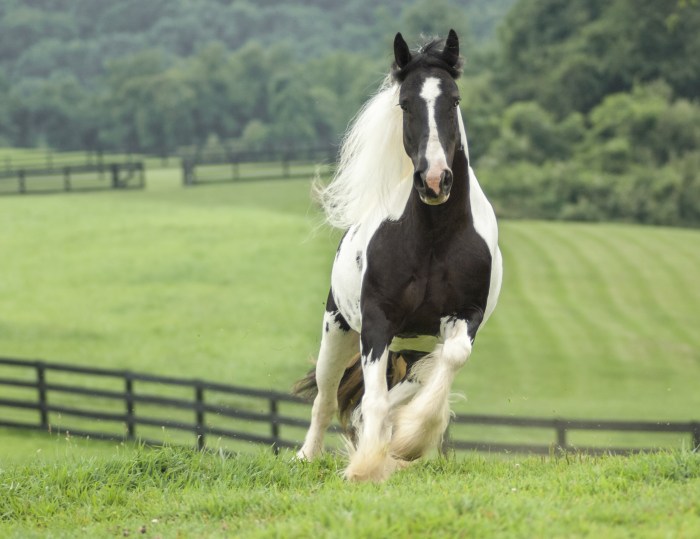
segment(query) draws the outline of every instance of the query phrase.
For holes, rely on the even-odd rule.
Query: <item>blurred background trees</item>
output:
[[[466,60],[462,104],[470,138],[471,155],[501,215],[581,219],[614,219],[699,226],[700,189],[695,172],[700,160],[700,5],[689,0],[389,0],[378,6],[372,0],[281,2],[270,0],[124,0],[116,3],[105,0],[0,0],[0,145],[169,154],[187,146],[201,148],[213,140],[232,150],[336,145],[352,116],[379,84],[392,60],[391,42],[397,30],[417,45],[421,33],[429,36],[456,28]]]

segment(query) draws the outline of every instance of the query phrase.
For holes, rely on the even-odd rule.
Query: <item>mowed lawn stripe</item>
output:
[[[637,248],[639,252],[637,256],[639,270],[645,279],[649,293],[656,297],[663,320],[660,322],[670,322],[670,324],[662,324],[661,329],[670,329],[675,331],[686,341],[700,348],[700,332],[692,330],[694,324],[688,324],[689,319],[700,323],[700,290],[697,284],[698,267],[700,269],[700,239],[696,238],[696,250],[691,250],[686,244],[682,249],[669,247],[668,241],[675,237],[674,231],[669,229],[657,230],[653,241],[644,241],[644,235],[626,234],[626,248]],[[658,249],[662,244],[666,247],[661,253]],[[632,251],[629,256],[636,256]]]
[[[633,267],[629,267],[625,258],[620,256],[616,241],[613,246],[598,237],[592,238],[586,225],[580,225],[573,234],[565,225],[561,227],[549,226],[548,235],[558,253],[565,249],[576,265],[584,270],[586,285],[584,290],[576,290],[577,296],[576,300],[583,311],[598,323],[598,331],[590,338],[600,346],[601,359],[616,362],[627,357],[627,347],[635,335],[644,335],[649,328],[639,318],[639,312],[630,309],[626,297],[620,295],[619,291],[628,287],[627,283],[629,279],[639,279]]]
[[[630,327],[634,332],[630,345],[638,348],[636,358],[646,361],[662,358],[672,349],[681,349],[688,346],[697,347],[700,343],[696,335],[687,326],[687,319],[682,311],[695,303],[699,309],[700,305],[690,294],[680,299],[684,289],[691,287],[694,276],[677,272],[673,266],[666,261],[666,254],[651,256],[642,244],[632,241],[623,234],[611,235],[609,229],[582,228],[581,237],[591,245],[588,253],[589,259],[598,259],[601,265],[606,264],[613,271],[617,267],[620,272],[619,277],[608,284],[613,297],[620,302],[624,313],[630,314]],[[679,294],[678,310],[664,297],[666,293]],[[659,292],[665,289],[664,296]]]
[[[580,350],[578,342],[585,341],[588,335],[587,328],[580,324],[572,307],[567,288],[555,259],[543,245],[548,242],[534,223],[526,223],[525,226],[513,226],[514,244],[517,250],[512,256],[517,262],[516,270],[520,284],[519,289],[529,297],[530,303],[527,315],[536,314],[546,328],[547,334],[555,344],[556,351],[562,355],[567,356]],[[540,342],[549,346],[549,339]]]

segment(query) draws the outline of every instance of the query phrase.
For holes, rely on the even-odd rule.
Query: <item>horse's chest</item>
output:
[[[439,243],[428,241],[402,242],[402,238],[389,235],[383,245],[370,245],[362,291],[362,302],[378,304],[387,317],[395,321],[401,333],[433,334],[438,331],[441,317],[452,315],[464,316],[475,309],[484,311],[488,294],[491,265],[491,256],[485,242],[472,228]]]

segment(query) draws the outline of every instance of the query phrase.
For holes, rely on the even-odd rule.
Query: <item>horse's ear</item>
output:
[[[442,55],[443,60],[450,66],[454,68],[457,64],[459,59],[459,42],[458,37],[456,33],[453,29],[450,29],[448,36],[446,40],[444,49]]]
[[[400,32],[396,34],[394,41],[394,49],[395,61],[396,65],[399,69],[403,69],[411,60],[411,54],[408,46]]]

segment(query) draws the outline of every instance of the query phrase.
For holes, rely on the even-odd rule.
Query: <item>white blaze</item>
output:
[[[435,77],[429,77],[424,82],[420,95],[425,100],[427,108],[428,116],[429,136],[425,156],[427,162],[426,181],[435,192],[439,192],[439,182],[441,173],[445,170],[449,168],[447,162],[445,153],[439,139],[437,126],[435,118],[435,107],[437,99],[441,94],[440,85],[440,80]]]

